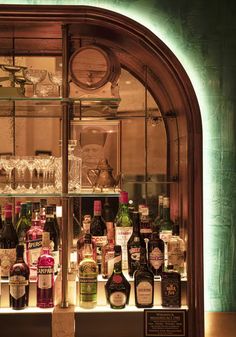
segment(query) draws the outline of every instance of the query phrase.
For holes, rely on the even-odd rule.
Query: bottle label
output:
[[[8,277],[9,275],[10,267],[15,263],[16,257],[16,249],[14,248],[10,248],[12,249],[0,249],[1,271],[2,275],[2,277]]]
[[[172,235],[172,231],[170,230],[164,230],[160,232],[160,239],[164,241],[165,242],[167,242],[171,239]]]
[[[108,251],[105,257],[105,262],[107,265],[107,273],[109,277],[112,274],[114,267],[115,260],[114,255],[114,251],[110,251],[109,253]]]
[[[168,263],[174,266],[174,268],[183,268],[184,266],[184,252],[181,248],[178,242],[171,242],[171,240],[168,244]]]
[[[96,299],[97,289],[97,276],[95,277],[91,276],[91,277],[84,276],[80,276],[79,280],[80,290],[80,300],[83,302],[89,302],[94,301],[95,297]]]
[[[24,276],[20,275],[13,275],[15,276],[11,276],[9,281],[10,291],[10,295],[16,300],[24,296],[26,291],[25,287],[28,285],[28,281]]]
[[[107,241],[107,236],[93,236],[94,240],[95,240],[97,255],[97,263],[100,264],[102,263],[102,247],[106,245]]]
[[[110,302],[112,305],[117,307],[124,306],[126,302],[126,297],[125,293],[118,291],[114,292],[110,295]]]
[[[124,269],[128,269],[128,256],[127,247],[127,243],[133,231],[133,227],[116,227],[115,229],[116,245],[120,245],[122,249],[122,268]]]
[[[155,247],[149,254],[149,261],[152,267],[157,270],[163,265],[164,261],[164,255],[158,247]]]
[[[138,285],[136,289],[137,297],[137,302],[142,305],[148,305],[152,303],[153,292],[153,288],[151,284],[149,282],[145,281],[141,281]]]
[[[43,289],[48,289],[52,288],[53,284],[53,280],[54,268],[50,266],[39,266],[38,269],[38,288]]]
[[[33,240],[27,241],[27,252],[28,252],[27,256],[27,260],[29,265],[37,265],[38,259],[38,258],[40,255],[42,244],[42,239],[36,239],[38,240]]]
[[[132,262],[136,264],[136,263],[140,261],[140,247],[133,247],[129,249],[130,256],[131,260],[131,265],[132,263]]]

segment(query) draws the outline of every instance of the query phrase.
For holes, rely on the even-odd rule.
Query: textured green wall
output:
[[[180,60],[192,80],[200,105],[203,124],[204,150],[204,212],[205,304],[206,310],[215,311],[236,311],[236,171],[236,41],[236,7],[235,0],[220,1],[216,0],[125,0],[89,1],[57,0],[29,1],[0,1],[1,4],[45,4],[88,5],[106,8],[123,14],[145,25],[167,44]]]

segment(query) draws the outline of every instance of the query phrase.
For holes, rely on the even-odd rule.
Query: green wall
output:
[[[167,44],[180,60],[193,83],[200,105],[203,125],[204,155],[204,243],[205,273],[205,309],[211,311],[236,311],[236,171],[236,61],[236,5],[235,0],[220,1],[216,0],[125,0],[89,1],[57,0],[29,1],[0,1],[1,4],[45,4],[88,5],[106,8],[123,14],[145,25]]]

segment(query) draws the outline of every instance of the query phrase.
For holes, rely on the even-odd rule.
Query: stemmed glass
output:
[[[25,69],[24,71],[24,75],[26,79],[30,81],[33,85],[33,97],[37,97],[36,90],[37,84],[41,82],[45,79],[47,74],[47,70],[37,69],[33,69],[29,68],[31,69]]]
[[[27,162],[27,166],[30,173],[30,185],[28,189],[28,192],[31,193],[35,193],[36,191],[37,190],[33,188],[33,174],[34,168],[35,170],[37,166],[36,165],[35,157],[33,156],[29,157],[28,156],[26,160]]]
[[[27,167],[27,157],[23,157],[19,156],[18,159],[17,167],[16,168],[19,174],[19,181],[18,185],[16,189],[16,191],[20,193],[24,193],[27,192],[27,188],[25,186],[24,182],[25,178],[25,174]]]
[[[14,191],[15,190],[11,187],[12,173],[13,169],[15,168],[15,164],[14,161],[11,156],[2,156],[1,159],[2,168],[6,171],[7,176],[6,181],[6,185],[3,191],[3,193],[13,193]]]
[[[60,71],[55,71],[57,72],[52,73],[54,72],[48,72],[48,76],[50,81],[54,84],[58,86],[59,90],[59,97],[61,97],[62,92],[61,94],[62,78],[62,72]]]

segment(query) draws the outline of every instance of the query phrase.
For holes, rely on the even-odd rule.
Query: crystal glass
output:
[[[2,156],[1,159],[1,163],[2,167],[6,172],[7,176],[6,181],[6,185],[3,191],[3,193],[13,193],[14,191],[14,190],[11,185],[12,176],[12,172],[15,167],[15,164],[13,160],[12,161],[12,156]]]
[[[24,75],[26,79],[30,81],[33,85],[33,97],[37,97],[36,91],[37,85],[37,84],[41,82],[45,79],[47,74],[47,70],[37,69],[28,69],[24,70]]]
[[[17,167],[16,168],[18,173],[19,179],[18,185],[16,189],[16,191],[20,193],[24,193],[27,192],[27,189],[24,182],[25,182],[25,174],[27,167],[27,162],[26,157],[23,157],[19,156],[18,159]]]
[[[62,95],[61,91],[62,81],[62,72],[60,71],[55,71],[57,72],[52,73],[54,72],[48,72],[48,76],[50,80],[53,84],[57,85],[59,89],[59,97],[63,96]]]
[[[36,191],[37,190],[33,188],[33,173],[34,169],[38,168],[37,167],[36,160],[35,162],[35,157],[33,156],[29,156],[28,158],[27,156],[25,160],[27,161],[27,167],[30,173],[30,185],[28,189],[28,192],[31,193],[35,193]]]

